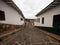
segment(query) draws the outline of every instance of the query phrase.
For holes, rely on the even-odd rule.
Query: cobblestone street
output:
[[[4,41],[2,41],[1,45],[59,45],[59,42],[58,42],[44,33],[39,31],[37,28],[33,27],[27,27],[25,28],[23,29],[25,30],[21,30],[12,36],[11,37],[11,38]]]

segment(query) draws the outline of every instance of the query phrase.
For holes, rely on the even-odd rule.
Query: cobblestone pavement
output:
[[[34,27],[25,27],[24,30],[21,30],[14,35],[9,39],[2,42],[0,45],[59,45],[59,42],[58,42],[44,33],[39,31],[39,30]]]

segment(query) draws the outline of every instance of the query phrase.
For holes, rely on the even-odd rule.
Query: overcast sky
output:
[[[22,11],[25,17],[28,18],[35,18],[35,15],[47,6],[52,2],[54,1],[52,0],[13,0],[16,4]]]

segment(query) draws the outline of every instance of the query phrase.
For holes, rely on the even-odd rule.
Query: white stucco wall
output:
[[[18,25],[22,25],[24,23],[24,19],[22,22],[20,18],[22,18],[22,16],[13,8],[8,5],[4,2],[0,0],[0,10],[4,11],[5,13],[5,21],[0,21],[0,23],[13,24]]]
[[[55,7],[52,9],[38,16],[37,18],[40,18],[40,23],[38,22],[33,23],[36,25],[34,26],[40,26],[49,27],[53,27],[53,16],[59,14],[60,14],[60,6],[56,6],[58,7]],[[44,24],[42,24],[42,17],[44,17]]]

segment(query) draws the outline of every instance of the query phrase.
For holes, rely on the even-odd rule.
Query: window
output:
[[[23,21],[23,18],[21,18],[21,21]]]
[[[44,17],[42,17],[42,24],[44,24]]]
[[[1,21],[5,20],[5,12],[0,10],[0,19]]]

